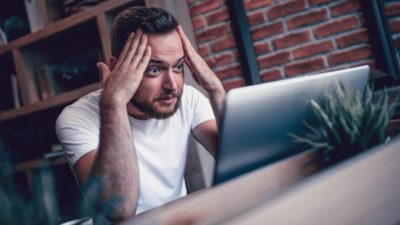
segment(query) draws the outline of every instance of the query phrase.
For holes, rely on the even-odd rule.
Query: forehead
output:
[[[175,63],[177,59],[184,57],[184,52],[181,40],[179,34],[175,30],[171,32],[166,34],[148,34],[148,44],[151,48],[151,59],[164,61],[167,62],[171,62]]]

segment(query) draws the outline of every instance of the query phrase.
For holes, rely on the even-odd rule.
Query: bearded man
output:
[[[103,88],[85,96],[63,110],[56,122],[56,133],[66,153],[72,169],[81,187],[96,184],[94,206],[112,222],[117,222],[132,218],[139,213],[186,195],[184,172],[189,138],[191,134],[214,156],[217,148],[218,134],[216,119],[221,114],[225,92],[221,82],[191,45],[175,18],[169,13],[159,8],[145,7],[132,7],[123,11],[116,17],[111,31],[112,49],[112,57],[108,65],[101,62],[97,63],[103,82]],[[208,92],[210,101],[198,91],[192,87],[184,84],[184,65],[188,66],[198,84]]]

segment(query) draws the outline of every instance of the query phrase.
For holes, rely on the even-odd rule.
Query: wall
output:
[[[374,65],[373,53],[371,51],[360,5],[358,0],[249,0],[243,0],[256,54],[262,82],[266,82],[290,77],[365,64]],[[187,0],[197,43],[199,52],[222,81],[227,90],[245,85],[240,67],[236,47],[226,6],[225,0]],[[390,17],[390,24],[396,46],[400,46],[400,2],[386,0],[387,13]]]
[[[239,60],[237,54],[236,46],[232,31],[228,13],[224,0],[208,0],[204,1],[192,0],[187,0],[189,6],[189,10],[192,17],[192,22],[199,53],[205,60],[223,82],[226,89],[230,89],[236,87],[244,85],[244,81],[241,75],[241,70]]]
[[[400,54],[400,2],[395,0],[391,0],[391,1],[386,0],[385,3],[386,14],[388,17],[390,29],[392,33],[392,39],[395,47],[397,48],[398,54]]]

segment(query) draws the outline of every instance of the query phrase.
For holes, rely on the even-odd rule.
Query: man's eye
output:
[[[148,73],[146,74],[153,75],[157,75],[160,71],[161,70],[156,67],[151,67],[149,68],[148,68],[146,72]]]
[[[179,72],[183,71],[184,67],[184,63],[179,63],[181,64],[177,64],[175,67],[175,69],[178,73]]]

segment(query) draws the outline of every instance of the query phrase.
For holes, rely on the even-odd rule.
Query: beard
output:
[[[164,119],[168,118],[174,114],[177,111],[181,104],[181,101],[182,91],[166,91],[154,97],[152,101],[151,102],[139,99],[134,97],[131,99],[131,103],[140,111],[146,114],[152,118],[159,119]],[[170,105],[157,105],[157,103],[161,100],[162,100],[170,98],[172,97],[176,97],[176,102]]]

